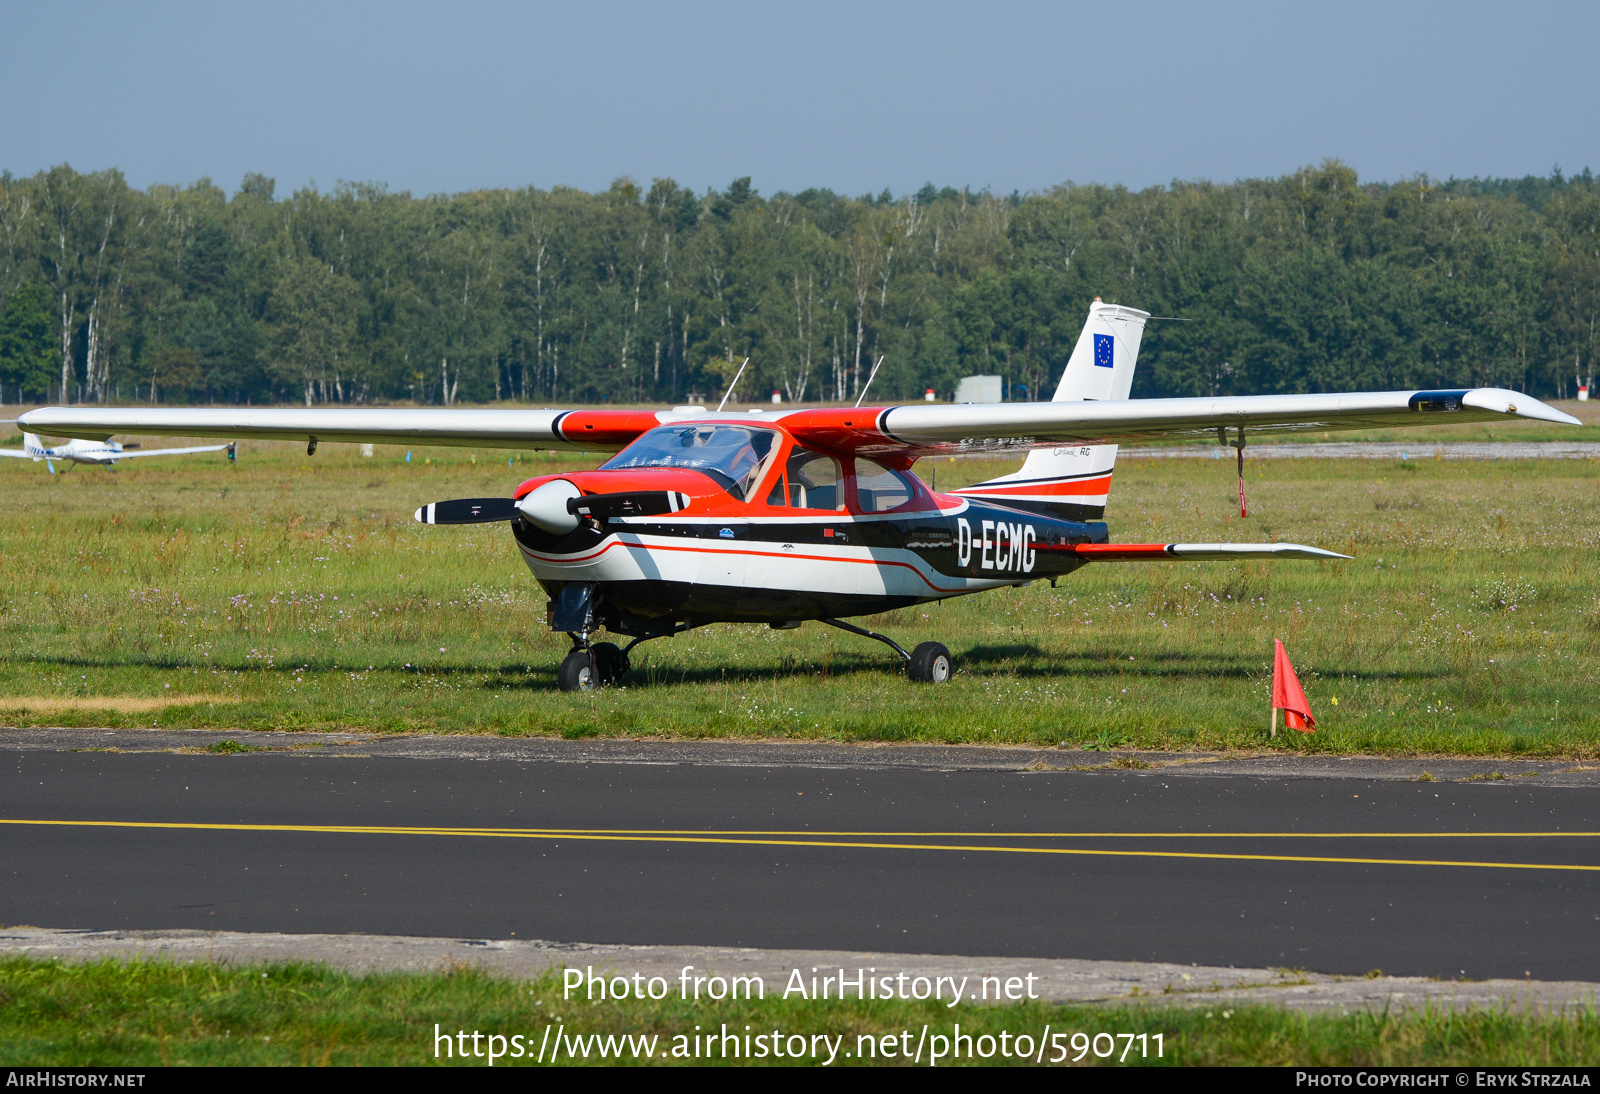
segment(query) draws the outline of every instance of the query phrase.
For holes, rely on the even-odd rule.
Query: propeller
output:
[[[575,515],[592,516],[601,519],[630,516],[650,516],[676,512],[687,506],[690,500],[688,496],[674,491],[647,491],[643,492],[622,492],[591,495],[569,499],[566,504],[567,511]]]
[[[435,525],[491,523],[509,520],[519,516],[514,500],[505,498],[478,498],[449,500],[432,503],[417,509],[413,518],[420,523]]]
[[[415,510],[415,521],[432,525],[494,523],[521,517],[553,535],[573,531],[584,517],[605,520],[618,517],[659,515],[682,510],[691,501],[687,495],[673,491],[623,492],[582,496],[574,485],[564,480],[552,480],[526,495],[520,502],[504,498],[459,499],[432,503]]]

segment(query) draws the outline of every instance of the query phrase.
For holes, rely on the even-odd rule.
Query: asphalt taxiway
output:
[[[865,749],[638,742],[527,742],[246,735],[275,749],[237,754],[186,752],[221,735],[0,730],[0,922],[58,928],[552,939],[586,943],[862,951],[1302,968],[1319,973],[1600,981],[1600,772],[1465,760],[1366,767],[1279,757],[1091,770],[1064,770],[1109,758],[1054,750]]]

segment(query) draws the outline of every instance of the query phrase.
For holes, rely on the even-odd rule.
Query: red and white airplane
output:
[[[1498,389],[1129,400],[1146,312],[1096,300],[1051,403],[888,406],[719,413],[697,406],[668,410],[40,408],[20,419],[31,432],[88,438],[132,433],[306,440],[310,455],[321,441],[617,451],[596,470],[543,476],[523,482],[511,497],[440,501],[418,508],[415,519],[430,524],[507,522],[524,560],[549,597],[549,625],[574,640],[557,676],[563,690],[586,690],[621,679],[634,645],[714,622],[756,622],[787,630],[814,619],[885,643],[897,651],[916,681],[948,681],[954,662],[945,645],[927,641],[912,651],[842,619],[1068,574],[1088,563],[1172,559],[1339,559],[1348,557],[1309,546],[1279,543],[1111,544],[1103,521],[1118,441],[1137,438],[1210,436],[1242,450],[1247,432],[1258,434],[1520,418],[1572,424],[1580,421],[1521,393]],[[912,472],[921,457],[997,450],[1027,453],[1019,471],[971,487],[937,494]],[[601,629],[632,639],[625,647],[592,640]]]

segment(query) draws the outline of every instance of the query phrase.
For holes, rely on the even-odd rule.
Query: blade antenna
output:
[[[741,377],[743,372],[748,364],[750,358],[747,356],[744,360],[730,385],[724,395],[717,409],[718,414],[722,411]]]
[[[862,388],[854,405],[855,407],[859,407],[864,399],[866,394],[877,374],[885,358],[883,355],[880,355],[872,370],[866,383]]]

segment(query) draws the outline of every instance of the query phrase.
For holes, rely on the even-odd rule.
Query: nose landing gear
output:
[[[562,662],[558,670],[558,684],[562,691],[590,691],[619,682],[631,668],[626,653],[611,643],[584,644],[574,648]]]

